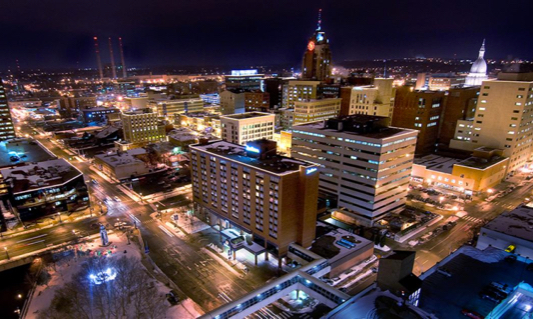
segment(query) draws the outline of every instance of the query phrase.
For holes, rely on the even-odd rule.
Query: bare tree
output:
[[[62,318],[71,319],[89,319],[150,318],[164,318],[166,309],[164,294],[158,293],[153,280],[146,272],[138,260],[126,257],[117,259],[99,258],[91,259],[84,263],[81,271],[73,276],[72,280],[56,291],[51,306],[40,314],[38,318],[51,319]]]

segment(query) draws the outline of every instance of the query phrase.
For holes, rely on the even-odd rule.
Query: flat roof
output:
[[[448,157],[440,156],[432,154],[433,155],[427,155],[423,157],[417,158],[414,159],[414,164],[425,166],[427,169],[443,173],[450,174],[452,173],[454,165],[460,163],[462,160]]]
[[[522,205],[511,211],[503,213],[485,225],[484,228],[488,229],[522,239],[533,242],[533,230],[530,225],[529,221],[533,220],[533,207]]]
[[[533,272],[526,270],[527,264],[523,258],[519,257],[513,263],[505,261],[505,256],[513,255],[493,247],[489,247],[482,251],[470,246],[463,246],[451,255],[421,276],[422,284],[419,307],[428,312],[433,314],[438,318],[462,317],[461,310],[466,309],[478,312],[483,316],[487,316],[492,309],[497,305],[493,302],[479,297],[479,292],[492,282],[499,282],[513,288],[523,281],[529,284],[533,284]],[[440,273],[437,269],[447,272],[450,276]]]
[[[95,157],[101,160],[107,164],[113,167],[129,164],[136,162],[143,163],[143,162],[135,156],[146,154],[146,150],[143,148],[135,148],[125,151],[118,151],[110,153],[102,154],[95,155]]]
[[[48,151],[38,142],[32,139],[24,138],[18,138],[0,142],[0,167],[5,167],[19,165],[31,162],[40,162],[54,159],[57,157]],[[15,162],[11,161],[10,159],[12,155],[17,155],[20,159]],[[22,155],[26,155],[25,157],[21,157]]]
[[[293,131],[303,127],[326,132],[339,133],[351,135],[356,136],[360,136],[377,139],[383,139],[392,137],[397,136],[408,133],[417,132],[416,130],[399,128],[390,126],[382,129],[376,132],[362,133],[354,132],[346,130],[340,130],[325,128],[324,125],[324,121],[317,121],[313,122],[295,125],[292,127]]]
[[[504,161],[508,159],[505,157],[496,156],[492,156],[492,157],[487,159],[485,158],[474,157],[470,157],[457,164],[459,165],[478,169],[485,169],[496,164]]]
[[[330,231],[316,239],[309,250],[327,259],[331,263],[338,261],[346,256],[359,251],[368,245],[371,241],[339,228]],[[354,243],[356,246],[350,249],[337,244],[336,242],[344,238]],[[317,222],[317,227],[324,226],[322,222]]]
[[[6,183],[10,183],[10,178],[13,178],[12,183],[13,193],[19,193],[56,185],[60,185],[78,176],[82,175],[82,173],[64,159],[54,159],[33,164],[4,169],[0,170],[1,173]]]
[[[275,116],[275,115],[271,113],[257,112],[245,112],[247,113],[234,114],[221,116],[221,118],[234,119],[238,120],[242,119],[246,119],[262,117],[269,116]]]
[[[269,173],[280,175],[288,173],[299,172],[300,166],[307,167],[314,166],[314,164],[307,162],[279,155],[276,155],[266,159],[261,159],[247,156],[247,153],[244,146],[221,140],[211,141],[205,144],[199,144],[191,145],[191,147],[209,153],[223,157],[242,164],[266,171]]]

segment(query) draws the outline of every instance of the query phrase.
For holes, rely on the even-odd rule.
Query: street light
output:
[[[494,190],[490,188],[490,189],[487,190],[487,193],[491,194],[495,191]]]
[[[442,203],[442,201],[446,198],[444,196],[440,196],[439,198],[439,202]]]
[[[10,257],[11,256],[9,256],[7,247],[4,247],[4,248],[6,255],[6,256],[9,261]]]
[[[62,223],[61,216],[59,212],[57,214],[59,218],[59,222]]]

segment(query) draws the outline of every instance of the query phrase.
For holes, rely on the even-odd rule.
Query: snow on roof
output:
[[[137,162],[142,163],[144,162],[135,156],[141,155],[146,153],[146,150],[143,148],[136,148],[125,151],[116,152],[109,154],[101,154],[95,155],[95,157],[109,165],[113,167],[130,164]]]
[[[484,228],[529,241],[533,242],[533,207],[523,205],[518,207],[511,211],[502,214],[484,226]]]
[[[50,186],[63,183],[72,178],[82,174],[79,171],[64,159],[54,159],[33,164],[11,168],[2,169],[0,172],[6,181],[13,178],[13,192],[16,193],[46,186]]]

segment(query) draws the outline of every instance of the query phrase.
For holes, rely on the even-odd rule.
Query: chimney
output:
[[[127,73],[125,64],[123,48],[122,42],[122,38],[120,36],[119,39],[119,44],[121,59],[122,68],[123,78],[125,78],[127,77]]]
[[[109,45],[110,59],[112,71],[112,78],[115,79],[116,79],[117,75],[116,74],[115,62],[114,57],[112,43],[111,37],[108,38]]]
[[[92,39],[94,39],[95,53],[96,53],[97,63],[99,74],[100,80],[104,79],[103,78],[103,73],[101,61],[97,38],[96,36]]]

